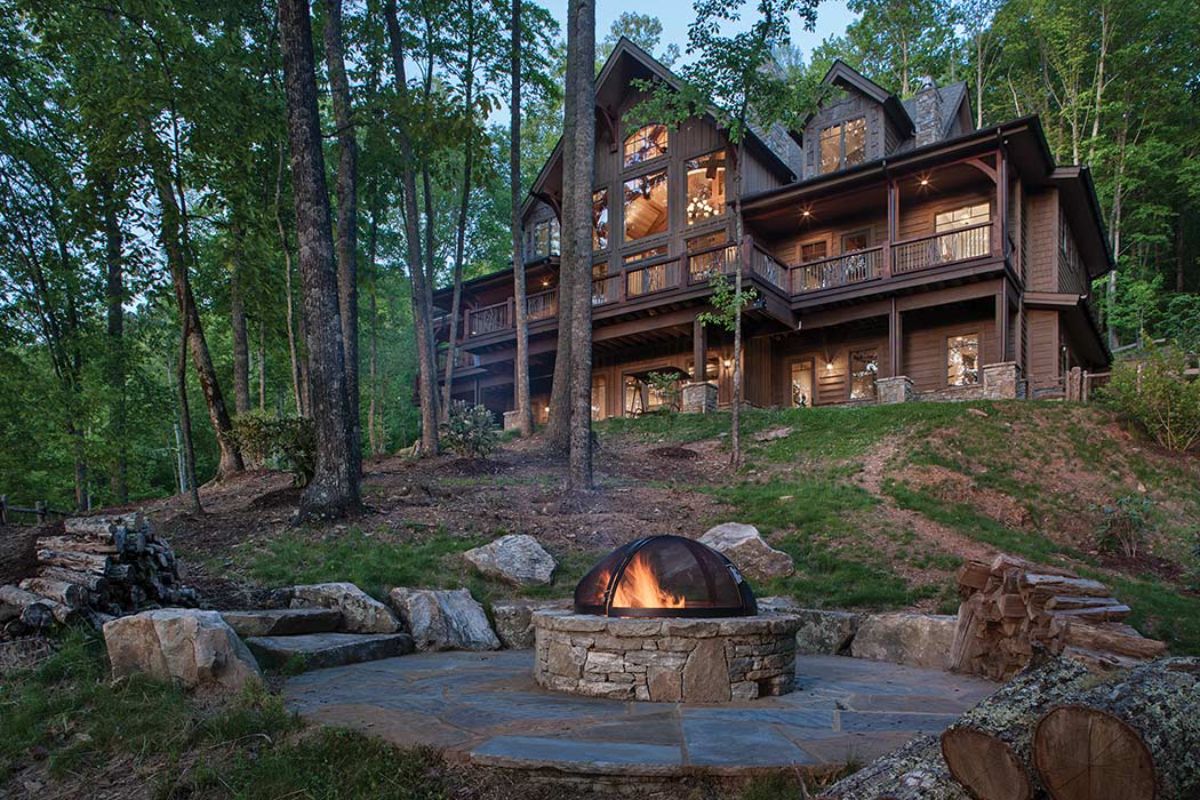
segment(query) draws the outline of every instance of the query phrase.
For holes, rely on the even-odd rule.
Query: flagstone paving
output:
[[[802,656],[797,659],[796,691],[788,695],[714,706],[619,701],[562,695],[539,688],[532,679],[532,651],[421,654],[314,671],[289,679],[284,690],[289,706],[311,721],[354,728],[403,746],[427,745],[446,749],[447,755],[485,765],[583,774],[663,776],[730,773],[787,766],[817,767],[872,760],[920,733],[940,733],[961,713],[996,688],[994,683],[944,672],[835,656]]]

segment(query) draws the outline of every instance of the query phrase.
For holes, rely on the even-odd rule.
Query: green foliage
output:
[[[1153,528],[1151,516],[1154,508],[1154,502],[1145,495],[1129,494],[1118,497],[1114,503],[1101,505],[1097,509],[1101,515],[1101,522],[1097,529],[1095,539],[1098,550],[1103,553],[1123,556],[1130,559],[1136,559]]]
[[[498,448],[500,435],[491,411],[482,405],[473,405],[461,400],[454,400],[449,408],[447,421],[440,426],[441,444],[451,452],[467,458],[485,458]]]
[[[1200,380],[1185,374],[1192,363],[1186,353],[1173,346],[1158,347],[1150,343],[1142,360],[1124,361],[1115,365],[1112,378],[1105,391],[1119,411],[1134,420],[1159,444],[1169,450],[1180,452],[1191,449],[1200,439]]]
[[[1200,353],[1200,293],[1194,294],[1180,294],[1170,298],[1167,302],[1162,325],[1162,333],[1179,348],[1190,353]]]
[[[252,461],[260,463],[281,463],[291,472],[297,485],[306,486],[315,473],[316,448],[315,429],[313,419],[296,416],[278,416],[255,411],[238,416],[234,422],[234,439]]]
[[[740,300],[733,280],[721,274],[710,275],[709,283],[712,293],[709,300],[712,310],[702,312],[699,316],[702,325],[715,327],[728,331],[734,331],[739,313],[753,304],[758,298],[757,290],[752,287],[741,289]]]
[[[681,391],[680,387],[681,373],[674,371],[664,372],[652,371],[646,376],[646,380],[651,390],[658,394],[663,399],[663,409],[669,412],[679,411],[680,405]]]

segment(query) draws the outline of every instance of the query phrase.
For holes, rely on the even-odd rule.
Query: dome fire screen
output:
[[[664,535],[640,538],[614,550],[600,561],[577,585],[574,596],[575,613],[618,617],[728,617],[757,615],[757,606],[753,591],[737,569],[725,556],[699,542],[678,536]]]

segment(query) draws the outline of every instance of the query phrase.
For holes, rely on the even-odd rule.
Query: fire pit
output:
[[[678,536],[655,536],[639,539],[617,549],[600,561],[576,586],[573,612],[545,611],[534,614],[536,638],[535,679],[545,688],[583,695],[647,701],[714,703],[785,694],[792,690],[795,664],[795,635],[800,618],[782,614],[759,614],[752,589],[735,567],[725,556],[698,542]]]

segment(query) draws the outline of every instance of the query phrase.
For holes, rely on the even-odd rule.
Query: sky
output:
[[[598,44],[606,36],[613,22],[621,13],[630,11],[656,16],[664,26],[660,48],[675,42],[684,52],[687,42],[687,27],[695,17],[691,0],[660,0],[648,3],[643,0],[597,0],[596,39]],[[792,44],[800,48],[806,58],[817,45],[828,36],[842,34],[855,15],[847,9],[845,0],[827,0],[818,6],[817,21],[814,32],[805,31],[797,19],[792,22]],[[549,9],[565,28],[566,4],[564,0],[537,0],[540,4]],[[753,12],[756,5],[748,0],[745,5],[744,20]]]

